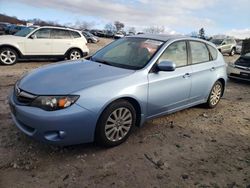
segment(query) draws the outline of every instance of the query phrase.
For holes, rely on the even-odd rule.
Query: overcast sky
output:
[[[193,31],[198,31],[201,27],[205,28],[206,33],[210,35],[215,34],[226,34],[241,38],[250,37],[250,13],[249,9],[250,5],[250,0],[153,0],[69,0],[43,0],[39,1],[29,0],[6,0],[0,0],[0,12],[23,19],[39,18],[49,21],[56,21],[61,24],[69,23],[73,23],[77,21],[87,21],[95,23],[95,27],[99,28],[103,28],[106,23],[113,22],[118,20],[124,23],[128,27],[132,26],[137,28],[137,31],[149,26],[164,26],[167,33],[180,33],[187,34]]]

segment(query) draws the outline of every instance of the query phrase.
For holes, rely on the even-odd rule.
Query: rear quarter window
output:
[[[205,43],[197,41],[190,41],[190,45],[192,57],[192,64],[196,64],[210,61],[209,51],[208,50],[205,44]]]
[[[71,37],[71,36],[68,30],[58,29],[53,29],[52,32],[52,38],[55,39],[70,39]]]
[[[72,31],[71,32],[71,36],[72,34],[73,38],[80,38],[81,36],[78,32]]]
[[[217,51],[218,50],[213,47],[209,45],[207,45],[208,48],[210,52],[212,59],[212,60],[216,60],[218,55]]]

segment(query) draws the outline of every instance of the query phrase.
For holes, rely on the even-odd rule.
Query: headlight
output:
[[[41,108],[47,111],[51,111],[63,109],[68,107],[75,103],[79,97],[78,95],[71,95],[67,96],[40,96],[35,99],[30,105],[36,107]]]

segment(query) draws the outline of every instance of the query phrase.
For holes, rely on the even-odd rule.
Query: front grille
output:
[[[16,85],[15,87],[15,91],[13,92],[15,92],[15,96],[18,102],[22,103],[23,104],[29,104],[38,96],[29,93],[25,91],[24,91],[21,89]]]

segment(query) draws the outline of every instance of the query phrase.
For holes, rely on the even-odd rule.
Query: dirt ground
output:
[[[39,187],[43,188],[56,187],[68,187],[72,188],[93,187],[166,187],[175,188],[179,187],[218,188],[250,187],[250,83],[229,81],[223,98],[217,107],[209,110],[199,106],[188,109],[147,122],[144,127],[135,129],[126,143],[114,148],[106,149],[98,147],[93,144],[88,144],[59,148],[39,143],[27,137],[17,129],[12,121],[7,103],[7,96],[14,83],[24,73],[46,64],[51,64],[56,61],[45,62],[41,61],[24,61],[12,66],[0,66],[0,188],[16,187],[27,188]],[[102,39],[99,44],[89,44],[92,53],[110,41]],[[224,56],[227,62],[236,60],[237,56],[232,57]]]

